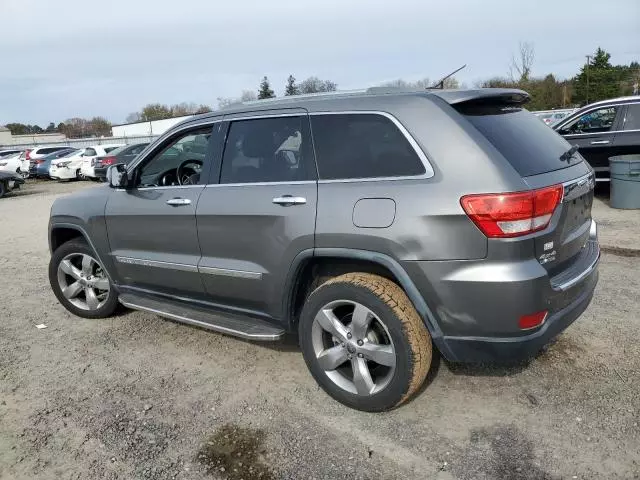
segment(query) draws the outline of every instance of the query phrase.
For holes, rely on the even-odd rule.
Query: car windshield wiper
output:
[[[563,153],[559,158],[560,161],[565,161],[569,162],[574,155],[578,150],[579,149],[578,145],[573,145],[570,149]]]

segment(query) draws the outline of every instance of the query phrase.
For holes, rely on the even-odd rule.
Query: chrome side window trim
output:
[[[214,275],[231,277],[238,278],[260,280],[262,279],[262,273],[258,272],[253,272],[212,267],[207,267],[200,266],[198,269],[200,273]]]
[[[231,183],[207,184],[205,188],[216,187],[226,187],[249,186],[259,186],[282,185],[297,185],[314,184],[317,182],[314,180],[307,180],[303,181],[293,181],[271,182],[265,182]]]
[[[422,162],[425,169],[425,173],[420,175],[399,177],[385,177],[370,179],[337,179],[319,180],[319,183],[333,182],[379,180],[392,180],[414,178],[430,178],[434,176],[435,172],[428,158],[415,139],[398,119],[393,115],[387,112],[371,110],[356,110],[354,111],[339,111],[317,112],[309,113],[309,116],[332,115],[364,114],[375,115],[379,115],[391,120],[404,136],[412,147]]]
[[[123,264],[152,267],[197,273],[199,268],[195,265],[182,264],[178,263],[157,261],[123,256],[115,256],[116,261]]]

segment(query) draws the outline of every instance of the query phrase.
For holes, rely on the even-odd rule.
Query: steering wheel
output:
[[[180,163],[176,170],[177,181],[179,185],[188,185],[192,184],[191,177],[196,173],[194,169],[185,169],[186,165],[193,164],[197,165],[201,167],[204,163],[200,160],[194,159],[189,159]],[[191,170],[192,173],[187,173],[186,170]]]

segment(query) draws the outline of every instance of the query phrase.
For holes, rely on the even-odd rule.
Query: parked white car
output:
[[[0,152],[0,171],[10,172],[15,173],[22,174],[23,172],[21,158],[20,160],[21,150],[13,153],[1,155],[6,152]]]
[[[82,148],[78,150],[72,151],[68,154],[58,159],[52,160],[50,165],[49,172],[50,178],[58,180],[68,180],[80,178],[83,159],[83,154],[85,150]]]
[[[118,147],[113,145],[95,145],[86,147],[73,152],[66,156],[52,161],[49,171],[49,175],[51,179],[65,180],[78,179],[84,177],[95,177],[94,167],[92,165],[92,160],[95,161],[96,156],[105,155],[109,151]],[[87,167],[84,166],[86,161]]]
[[[95,168],[95,161],[98,156],[105,156],[111,151],[124,145],[122,144],[114,144],[110,145],[98,145],[86,147],[83,154],[83,161],[81,167],[81,176],[85,178],[96,179]]]

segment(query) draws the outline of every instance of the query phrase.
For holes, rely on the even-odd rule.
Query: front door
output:
[[[308,118],[305,111],[260,113],[267,117],[248,119],[239,117],[225,118],[226,141],[221,164],[212,170],[212,179],[202,193],[197,210],[198,233],[202,251],[200,270],[209,300],[232,309],[241,309],[254,314],[281,319],[284,281],[294,258],[302,251],[312,249],[314,244],[317,190],[316,175]]]
[[[596,179],[608,178],[609,166],[608,160],[614,149],[615,132],[621,119],[622,106],[605,106],[587,112],[557,130],[571,145],[578,145],[580,153],[593,168],[596,174]]]
[[[195,297],[203,295],[204,289],[198,271],[200,252],[195,215],[197,203],[206,183],[201,172],[208,172],[210,158],[200,153],[203,145],[213,144],[218,125],[210,123],[181,131],[169,137],[129,170],[132,187],[114,190],[108,201],[105,214],[109,241],[119,283],[126,286],[160,293]]]

